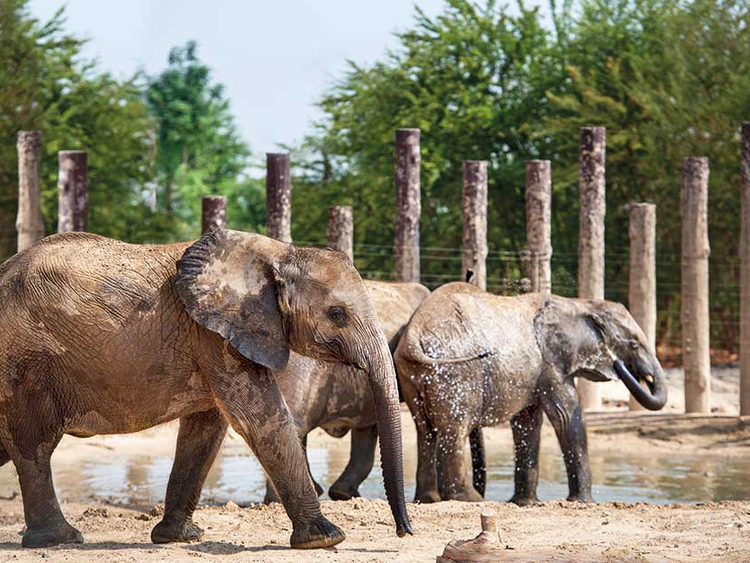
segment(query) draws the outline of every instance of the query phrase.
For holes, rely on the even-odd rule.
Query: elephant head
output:
[[[354,365],[368,373],[377,413],[386,492],[400,537],[411,532],[403,491],[401,426],[396,377],[390,351],[361,278],[349,259],[341,252],[297,247],[259,235],[227,230],[215,230],[208,233],[187,249],[178,264],[176,287],[190,317],[198,324],[228,340],[236,351],[254,363],[274,371],[282,371],[288,361],[290,349],[302,355]]]
[[[650,410],[660,410],[667,402],[667,386],[664,372],[643,332],[626,308],[620,303],[550,297],[545,300],[535,319],[535,330],[545,361],[554,364],[563,374],[582,376],[595,381],[603,381],[621,379],[639,403]]]

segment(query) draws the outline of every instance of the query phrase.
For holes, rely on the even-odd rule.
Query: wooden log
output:
[[[487,510],[481,513],[480,517],[482,532],[472,540],[453,540],[446,546],[442,555],[437,557],[436,563],[482,563],[499,562],[503,560],[506,550],[500,543],[497,524],[497,517],[495,511]]]
[[[605,187],[605,172],[606,130],[602,127],[586,127],[581,129],[579,149],[579,194],[580,200],[578,258],[578,294],[580,298],[600,300],[604,298],[604,290],[605,214],[606,210]],[[596,410],[601,408],[599,384],[578,377],[577,385],[582,410]]]
[[[709,282],[708,262],[710,251],[707,220],[709,165],[708,158],[685,158],[683,162],[681,198],[682,233],[682,305],[681,314],[683,357],[685,376],[685,412],[690,413],[710,413],[710,367]]]
[[[420,282],[420,265],[419,232],[421,209],[420,174],[420,129],[397,129],[396,134],[395,167],[396,201],[396,222],[394,250],[396,274],[396,281],[403,282]]]
[[[267,227],[266,232],[267,236],[284,242],[291,243],[291,194],[290,159],[288,154],[267,153],[267,162],[266,193]]]
[[[327,241],[328,247],[342,252],[348,256],[351,261],[355,260],[353,248],[354,240],[353,211],[351,206],[331,206],[328,208]]]
[[[488,252],[487,237],[487,203],[488,193],[487,161],[464,161],[463,166],[463,188],[462,201],[463,223],[462,256],[462,271],[461,280],[466,279],[469,271],[474,272],[470,282],[485,291],[486,287],[486,260]]]
[[[58,152],[58,233],[62,233],[74,231],[87,231],[89,201],[87,185],[87,153],[83,151],[66,150]]]
[[[41,133],[37,131],[19,131],[17,139],[19,192],[18,193],[18,211],[16,225],[18,236],[17,245],[18,253],[44,237],[45,233],[41,202],[40,179],[41,144]]]
[[[656,260],[655,256],[656,236],[656,205],[649,203],[631,203],[630,208],[629,235],[630,247],[629,272],[629,310],[645,334],[648,344],[655,353],[656,347]],[[629,402],[629,410],[646,410],[631,396]]]
[[[742,124],[741,141],[741,215],[740,256],[741,260],[740,281],[740,364],[741,378],[740,401],[740,416],[750,415],[750,121]]]
[[[202,199],[202,233],[204,234],[216,228],[221,229],[226,228],[226,196],[204,196]]]
[[[551,163],[547,160],[533,160],[526,162],[526,213],[527,247],[525,255],[526,276],[530,282],[530,291],[551,294],[551,258],[552,254],[551,235]]]

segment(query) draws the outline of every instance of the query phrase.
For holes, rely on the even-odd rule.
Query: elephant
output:
[[[86,233],[69,233],[50,236],[4,262],[0,271],[0,464],[12,460],[19,474],[26,525],[21,544],[28,548],[83,541],[82,535],[65,520],[55,495],[49,458],[64,433],[79,437],[136,432],[175,419],[180,419],[174,464],[168,481],[163,518],[150,533],[153,543],[200,540],[202,532],[191,519],[207,474],[230,423],[254,452],[278,492],[293,528],[289,542],[293,548],[323,548],[343,541],[345,533],[323,516],[309,474],[295,426],[272,372],[284,370],[291,352],[350,365],[365,373],[372,390],[383,459],[385,487],[399,537],[412,532],[404,500],[399,398],[392,356],[360,276],[348,258],[340,252],[298,247],[256,234],[220,229],[208,232],[197,241],[165,245],[133,245]]]
[[[567,471],[570,501],[592,501],[591,482],[584,418],[574,383],[576,375],[598,382],[621,378],[635,398],[651,411],[663,408],[668,398],[664,372],[639,326],[623,305],[607,301],[576,299],[533,293],[516,296],[495,296],[465,282],[442,285],[424,301],[407,326],[394,355],[400,387],[414,419],[418,435],[418,463],[415,501],[428,502],[447,500],[482,501],[486,477],[482,428],[510,421],[515,447],[514,496],[509,500],[521,506],[537,502],[538,465],[542,412],[546,413],[557,434]],[[466,474],[464,452],[466,437],[470,437],[473,478],[471,483]]]
[[[292,352],[286,369],[275,375],[283,396],[298,426],[300,439],[305,447],[308,433],[319,426],[331,436],[341,438],[351,430],[350,460],[343,473],[329,489],[329,496],[335,500],[345,500],[360,496],[358,487],[372,470],[377,439],[376,414],[374,410],[371,391],[365,374],[349,366],[318,361]],[[430,292],[426,287],[417,283],[399,283],[365,280],[364,282],[391,351],[394,351],[403,330],[413,313]],[[267,482],[265,502],[279,501],[272,487]],[[322,495],[323,489],[312,479],[318,493]]]

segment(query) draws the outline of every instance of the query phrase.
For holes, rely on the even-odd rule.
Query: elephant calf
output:
[[[276,488],[293,525],[290,545],[301,548],[326,547],[342,542],[345,534],[322,515],[294,424],[272,372],[284,370],[291,351],[316,358],[353,365],[367,374],[377,415],[386,490],[399,535],[411,533],[403,492],[399,396],[391,353],[359,274],[345,255],[338,252],[296,247],[263,236],[219,229],[194,242],[169,245],[131,245],[90,234],[72,233],[48,237],[0,265],[0,465],[12,460],[19,475],[26,525],[21,545],[31,547],[83,541],[80,533],[66,521],[56,499],[50,467],[51,455],[64,433],[82,437],[139,431],[174,419],[181,419],[175,458],[167,489],[164,516],[151,535],[154,542],[199,540],[202,532],[191,520],[204,480],[230,423],[251,447]]]
[[[591,480],[583,416],[573,380],[577,375],[599,382],[620,377],[640,403],[654,411],[663,407],[668,397],[664,372],[635,320],[622,305],[605,301],[592,301],[537,294],[508,297],[494,296],[466,283],[450,283],[439,288],[428,297],[412,317],[394,355],[401,389],[415,420],[418,434],[418,461],[416,501],[429,502],[451,499],[473,501],[482,499],[485,485],[484,454],[480,428],[510,420],[515,444],[515,491],[512,501],[518,504],[537,502],[538,462],[542,413],[546,413],[558,436],[568,476],[569,500],[591,501]],[[475,483],[468,480],[464,459],[465,439],[471,435]]]
[[[335,500],[345,500],[359,496],[358,487],[369,474],[373,466],[377,435],[377,418],[368,378],[363,372],[351,366],[317,361],[311,358],[292,353],[286,369],[275,375],[283,396],[299,428],[299,433],[302,443],[306,445],[307,434],[319,426],[331,436],[342,437],[351,430],[350,460],[343,473],[329,489],[329,496]],[[391,350],[394,351],[405,326],[417,308],[430,293],[426,287],[416,283],[394,283],[375,281],[364,281],[365,286]],[[278,501],[278,497],[268,482],[265,502]],[[319,495],[324,491],[313,481]]]

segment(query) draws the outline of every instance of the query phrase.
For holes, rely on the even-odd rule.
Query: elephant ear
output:
[[[289,345],[283,326],[282,314],[279,306],[277,277],[269,258],[269,245],[278,243],[257,235],[217,229],[206,234],[186,250],[177,265],[176,288],[190,317],[198,324],[222,336],[244,357],[274,371],[283,371],[289,357]]]
[[[583,358],[587,356],[585,350],[596,350],[601,336],[599,331],[603,329],[603,323],[599,317],[582,312],[572,303],[568,300],[553,297],[546,298],[536,315],[534,321],[534,328],[538,344],[545,362],[556,365],[565,373],[571,373],[580,368]]]

